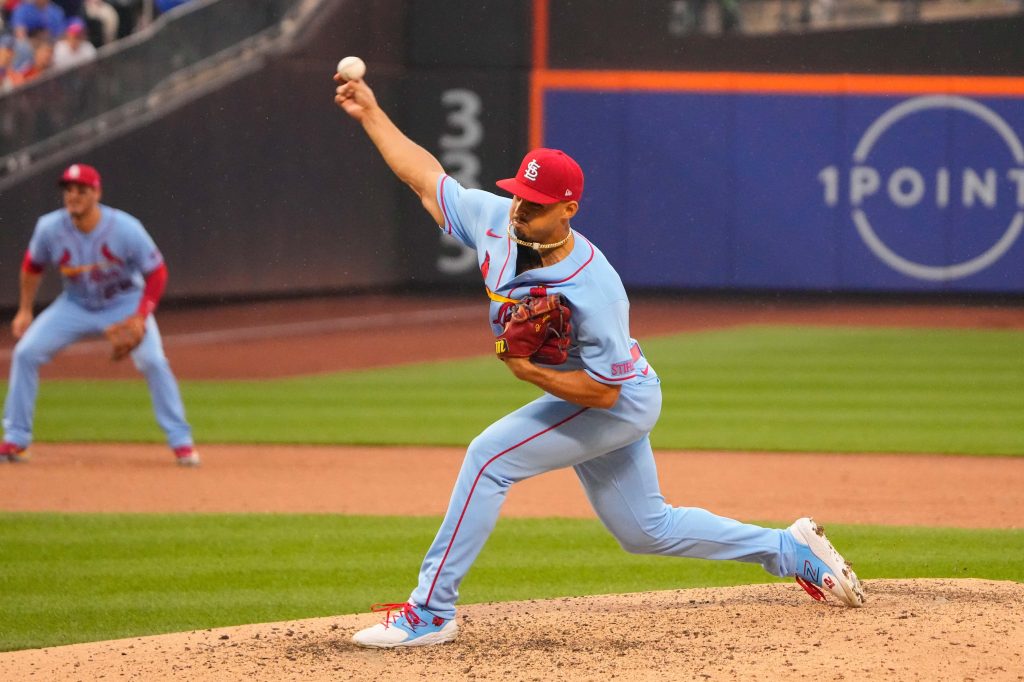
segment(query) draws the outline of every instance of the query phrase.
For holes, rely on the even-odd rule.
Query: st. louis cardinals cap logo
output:
[[[535,159],[531,159],[528,164],[523,174],[524,178],[531,181],[536,181],[538,176],[538,172],[540,168],[540,164]]]

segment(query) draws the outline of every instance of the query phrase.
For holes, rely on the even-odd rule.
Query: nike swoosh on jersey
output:
[[[497,234],[494,233],[491,228],[488,228],[485,234],[490,237],[495,238],[499,238],[499,239],[503,237],[503,235]]]

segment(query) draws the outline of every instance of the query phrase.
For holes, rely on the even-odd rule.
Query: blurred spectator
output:
[[[158,16],[188,2],[188,0],[155,0],[155,14]]]
[[[53,61],[53,44],[46,40],[39,40],[36,44],[33,64],[21,73],[26,82],[36,78],[46,72],[52,67]]]
[[[14,40],[12,36],[8,35],[0,35],[0,95],[23,82],[23,78],[18,70],[14,68],[15,53],[14,50]]]
[[[122,38],[133,33],[136,29],[141,15],[143,11],[145,2],[152,2],[152,0],[107,0],[107,4],[111,5],[115,10],[119,19],[119,24],[117,34],[117,38]]]
[[[64,11],[57,5],[50,0],[22,0],[12,12],[11,25],[16,38],[37,37],[41,32],[46,32],[50,40],[55,40],[63,35],[66,19]]]
[[[53,56],[53,68],[66,68],[90,61],[96,57],[96,47],[85,38],[85,22],[79,17],[74,17],[68,24],[64,38],[59,41],[54,45]]]
[[[0,18],[5,23],[9,23],[13,11],[20,1],[21,0],[3,0],[0,3]]]
[[[13,49],[14,53],[13,68],[20,73],[29,68],[33,62],[35,49],[31,41],[27,38],[12,37],[13,41]]]
[[[118,13],[112,5],[102,0],[84,0],[84,15],[90,25],[89,36],[93,45],[100,46],[113,42],[118,38],[120,19]],[[92,31],[92,25],[98,26],[98,31]]]

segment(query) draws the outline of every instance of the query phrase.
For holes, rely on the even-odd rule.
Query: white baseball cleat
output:
[[[825,600],[825,590],[846,605],[852,607],[861,607],[866,601],[861,584],[851,566],[834,548],[825,536],[824,528],[806,516],[793,523],[788,530],[794,537],[797,545],[795,576],[796,580],[815,600]]]
[[[356,645],[371,648],[387,648],[425,646],[447,643],[455,639],[459,630],[455,618],[446,619],[412,603],[395,603],[393,604],[376,604],[371,607],[374,612],[386,612],[383,622],[357,632],[351,639]]]

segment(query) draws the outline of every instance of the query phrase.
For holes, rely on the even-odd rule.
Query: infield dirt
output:
[[[429,649],[387,652],[359,650],[348,642],[352,632],[376,621],[370,614],[237,627],[0,654],[0,680],[324,680],[403,679],[582,680],[763,679],[868,680],[1024,680],[1024,584],[972,580],[878,581],[867,581],[868,605],[859,611],[813,602],[793,583],[461,607],[462,633],[454,644]],[[462,453],[457,449],[203,447],[205,466],[197,471],[175,469],[167,449],[158,446],[39,444],[32,464],[0,466],[0,509],[66,511],[292,511],[377,514],[397,471],[409,474],[418,507],[388,513],[441,514]],[[822,522],[1018,528],[1024,515],[1024,463],[1020,459],[916,456],[658,452],[662,487],[669,501],[745,519],[788,519],[811,512]],[[430,308],[430,301],[374,297],[239,306],[160,314],[167,350],[180,378],[261,378],[479,354],[490,343],[478,300],[449,309],[445,325],[427,325],[412,313]],[[633,305],[635,336],[754,323],[893,325],[952,327],[1024,328],[1021,308],[875,305],[676,302],[657,299]],[[591,516],[572,473],[556,472],[515,486],[503,512],[508,515]],[[111,366],[101,345],[81,344],[46,368],[43,377],[136,377],[128,364]],[[11,339],[0,337],[0,371],[6,373]]]

